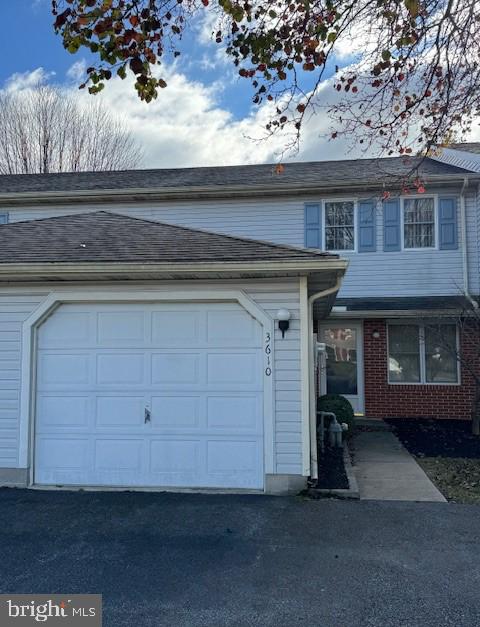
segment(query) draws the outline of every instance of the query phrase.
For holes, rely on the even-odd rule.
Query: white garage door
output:
[[[62,305],[38,329],[38,347],[35,437],[35,483],[47,485],[263,488],[263,384],[261,356],[262,327],[238,304],[190,304],[142,304]]]

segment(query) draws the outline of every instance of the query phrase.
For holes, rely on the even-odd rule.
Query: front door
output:
[[[339,394],[345,396],[351,403],[356,414],[363,414],[364,410],[363,377],[363,336],[361,323],[354,322],[324,324],[319,327],[318,341],[326,345],[326,390],[328,394]]]

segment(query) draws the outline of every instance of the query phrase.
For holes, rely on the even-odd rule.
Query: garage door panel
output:
[[[69,347],[78,347],[82,348],[90,343],[92,334],[91,318],[91,314],[84,312],[75,312],[66,310],[57,311],[45,321],[39,330],[38,337],[38,344],[39,348],[47,347],[63,347],[67,342]]]
[[[262,406],[261,399],[257,396],[237,396],[209,396],[207,400],[207,426],[212,429],[217,430],[247,430],[254,433],[262,433]]]
[[[200,344],[204,336],[204,314],[200,312],[193,312],[170,309],[166,311],[152,313],[152,340],[153,346],[169,347],[174,346],[184,346],[187,344],[194,347]]]
[[[219,385],[223,386],[227,385],[236,387],[248,385],[254,386],[259,383],[259,359],[258,352],[244,353],[227,353],[209,353],[207,356],[207,381],[208,385],[213,386]]]
[[[51,437],[38,435],[36,445],[36,461],[39,467],[43,469],[52,471],[78,470],[83,470],[88,467],[90,446],[89,448],[89,438],[67,437]]]
[[[132,386],[145,384],[145,357],[143,353],[121,353],[120,352],[108,354],[98,354],[96,360],[97,365],[96,374],[96,383],[101,385],[104,384],[118,386],[126,384]]]
[[[201,359],[201,355],[197,354],[181,353],[183,354],[165,352],[152,355],[152,383],[165,385],[172,384],[183,386],[200,383]]]
[[[166,485],[179,485],[185,485],[185,477],[180,476],[188,474],[187,481],[191,481],[196,474],[200,472],[200,462],[199,464],[201,442],[197,440],[177,440],[173,438],[163,439],[155,439],[151,439],[150,448],[150,469],[153,474],[162,474],[169,477],[166,481]]]
[[[144,459],[144,439],[115,439],[111,437],[107,439],[96,439],[94,450],[94,468],[101,471],[109,471],[113,473],[117,472],[121,473],[125,471],[137,473],[139,476],[143,476],[142,460]],[[118,485],[122,482],[111,479]]]
[[[142,396],[137,397],[121,396],[99,396],[96,400],[96,426],[102,429],[129,428],[133,428],[137,429],[144,424],[144,418],[145,398]]]
[[[72,386],[89,383],[91,368],[91,359],[88,354],[62,353],[51,353],[45,352],[40,354],[39,359],[39,381],[40,385],[53,387]]]
[[[227,346],[240,347],[247,345],[260,347],[262,342],[261,329],[256,321],[245,311],[211,311],[207,313],[207,340],[208,346],[212,347],[218,345],[223,347]]]
[[[36,411],[37,431],[41,433],[43,429],[48,430],[49,428],[66,429],[86,429],[89,425],[89,417],[91,414],[91,404],[89,396],[61,396],[39,395],[37,399]]]
[[[198,396],[189,396],[185,397],[171,396],[153,396],[151,403],[151,420],[152,428],[172,428],[177,429],[196,428],[200,426],[200,416],[202,399]]]
[[[101,486],[263,488],[263,374],[261,325],[236,304],[173,303],[149,305],[129,304],[62,306],[48,319],[49,328],[38,351],[37,374],[35,481],[40,484]],[[58,316],[60,329],[58,337],[54,331]],[[146,420],[145,408],[150,410],[150,420]]]
[[[140,346],[148,342],[148,338],[146,334],[145,313],[142,311],[121,311],[117,312],[101,312],[97,314],[97,341],[100,346],[109,345],[120,346],[132,345],[136,347]]]
[[[245,473],[249,473],[254,474],[258,466],[258,443],[256,440],[248,441],[240,441],[212,440],[207,443],[207,467],[210,474],[228,475],[237,478]]]

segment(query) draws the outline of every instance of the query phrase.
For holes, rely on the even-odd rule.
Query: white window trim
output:
[[[348,197],[350,198],[327,198],[322,201],[322,229],[323,249],[325,252],[341,254],[352,254],[358,252],[358,198]],[[354,222],[354,249],[327,249],[326,244],[326,204],[334,202],[353,202]]]
[[[430,251],[439,250],[439,237],[440,233],[438,216],[439,216],[438,206],[439,206],[438,194],[414,194],[416,195],[400,196],[400,218],[401,240],[401,250],[407,252],[414,251],[412,252]],[[404,219],[405,203],[406,200],[421,199],[426,199],[428,198],[432,198],[434,202],[434,223],[435,245],[430,247],[414,247],[416,248],[405,247],[405,223]]]
[[[387,353],[386,357],[387,363],[387,376],[389,385],[412,386],[461,386],[461,372],[460,361],[456,358],[457,374],[457,382],[427,382],[426,377],[425,342],[425,323],[416,321],[402,320],[392,320],[387,323],[387,335],[386,339],[387,349]],[[390,375],[389,360],[390,356],[389,335],[389,327],[398,325],[415,325],[419,327],[419,336],[420,378],[420,382],[410,382],[390,381]],[[460,347],[459,332],[459,328],[455,321],[440,320],[437,324],[455,324],[456,328],[456,348],[458,353]],[[433,325],[438,321],[432,321]]]

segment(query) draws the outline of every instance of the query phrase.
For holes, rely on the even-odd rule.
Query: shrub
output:
[[[334,394],[327,394],[320,397],[317,404],[317,411],[331,412],[335,414],[338,422],[341,423],[345,423],[348,425],[348,429],[344,436],[349,439],[353,435],[355,426],[355,421],[353,408],[350,402],[343,396]],[[330,423],[327,421],[326,426]]]

